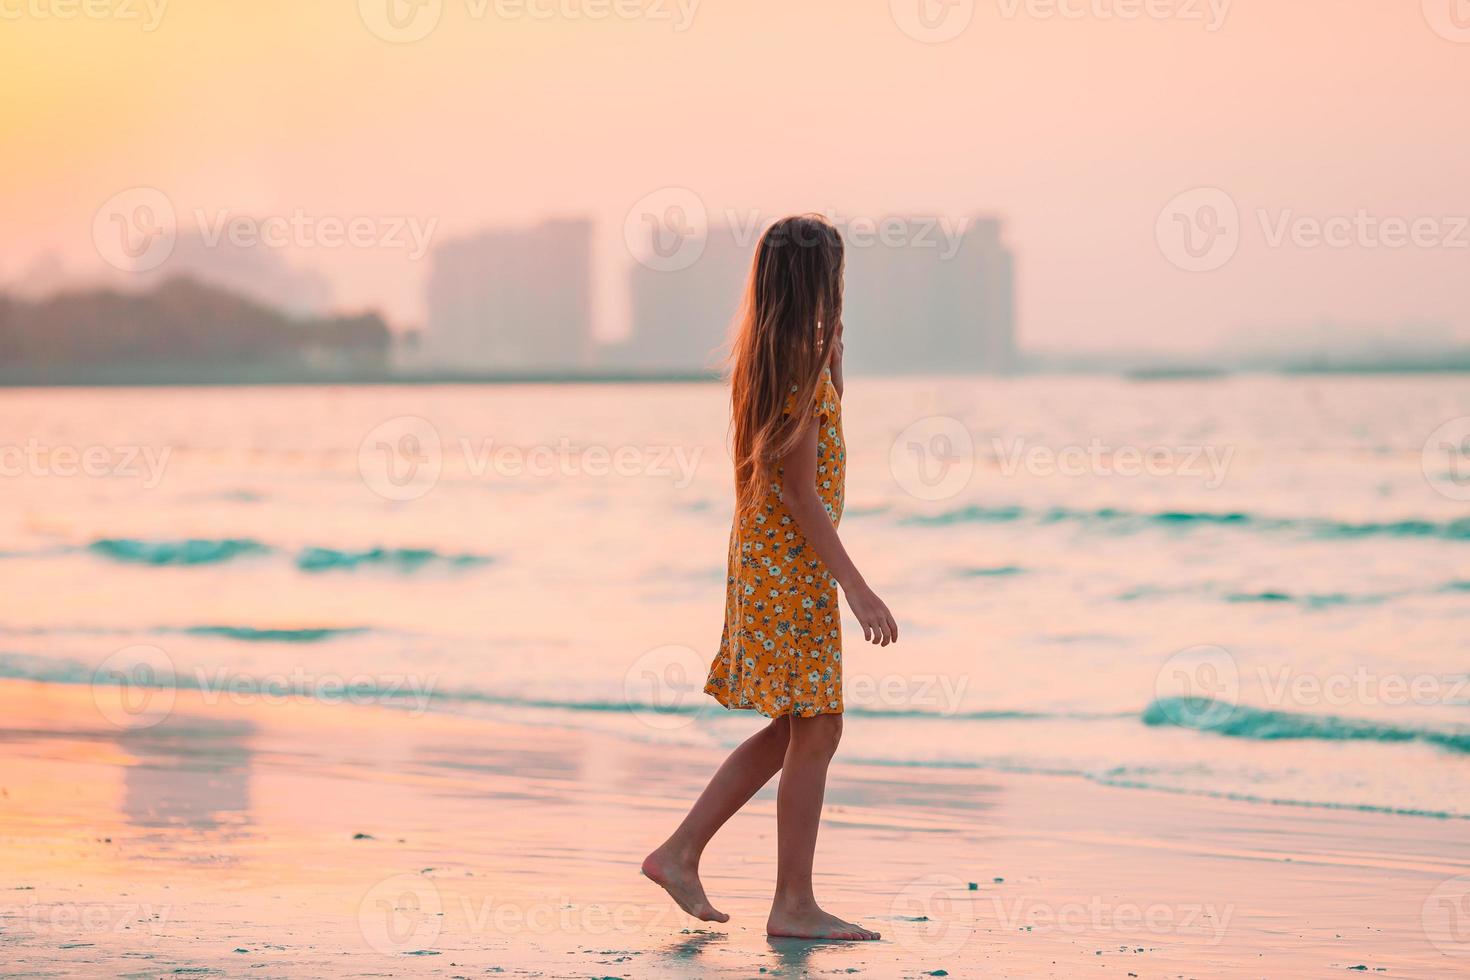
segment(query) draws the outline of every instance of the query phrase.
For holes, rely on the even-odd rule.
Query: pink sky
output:
[[[1454,219],[1470,214],[1470,139],[1462,99],[1470,87],[1470,30],[1447,18],[1452,0],[1059,0],[1008,0],[956,0],[941,30],[970,20],[953,40],[928,44],[904,32],[914,0],[524,0],[442,0],[436,28],[416,43],[388,43],[369,30],[378,0],[309,4],[286,0],[232,3],[90,0],[105,16],[65,16],[80,0],[5,0],[0,47],[11,97],[0,103],[0,150],[9,178],[0,185],[0,281],[11,281],[48,250],[79,275],[103,270],[91,234],[98,207],[135,185],[162,189],[180,212],[420,220],[441,239],[491,224],[587,213],[599,220],[604,332],[619,330],[624,216],[635,201],[666,185],[692,189],[713,213],[815,209],[851,216],[1004,214],[1019,263],[1021,343],[1032,346],[1193,348],[1216,344],[1243,327],[1331,319],[1349,322],[1442,321],[1470,335],[1470,232]],[[306,248],[294,243],[286,254],[329,275],[344,306],[379,305],[400,322],[417,321],[426,263],[397,248]],[[1220,267],[1192,273],[1171,262],[1155,233],[1161,211],[1180,191],[1220,187],[1239,209],[1238,247]],[[1297,219],[1351,219],[1419,221],[1422,243],[1395,247],[1355,229],[1342,247],[1315,244]],[[608,8],[640,15],[592,17]]]

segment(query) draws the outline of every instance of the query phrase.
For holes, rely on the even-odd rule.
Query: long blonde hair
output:
[[[745,514],[759,505],[769,481],[772,463],[789,451],[814,414],[815,391],[831,352],[826,342],[841,317],[845,251],[840,232],[820,215],[806,214],[782,218],[765,231],[757,248],[742,307],[732,340],[730,373],[737,515]],[[794,398],[795,410],[789,415],[784,412],[788,397]]]

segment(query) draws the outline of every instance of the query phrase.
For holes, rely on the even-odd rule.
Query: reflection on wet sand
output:
[[[209,832],[227,829],[237,831],[250,823],[252,750],[249,743],[257,728],[246,719],[216,719],[203,716],[173,715],[151,728],[126,731],[117,738],[117,745],[133,760],[125,767],[120,812],[130,825],[150,829],[165,828]]]

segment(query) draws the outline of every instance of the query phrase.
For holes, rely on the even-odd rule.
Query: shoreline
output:
[[[758,965],[772,972],[851,972],[893,976],[984,973],[1009,976],[1306,975],[1362,969],[1398,977],[1444,975],[1470,948],[1434,902],[1470,889],[1470,849],[1458,824],[1363,812],[1284,808],[1108,786],[1064,776],[869,766],[835,762],[818,856],[819,893],[832,910],[883,931],[879,944],[825,944],[767,940],[762,931],[774,861],[774,794],[768,786],[713,843],[703,868],[714,903],[734,916],[728,927],[692,922],[637,874],[637,863],[698,790],[721,753],[481,718],[304,701],[251,705],[205,704],[197,692],[177,691],[167,717],[120,713],[117,690],[9,680],[0,682],[3,741],[0,856],[10,870],[0,906],[0,938],[11,975],[190,971],[339,976],[405,971],[446,978],[491,972],[545,976],[749,976]]]
[[[564,385],[661,385],[721,383],[723,376],[720,371],[523,371],[501,372],[382,371],[344,372],[303,370],[293,366],[262,366],[258,371],[233,368],[196,370],[143,364],[135,370],[0,371],[0,389],[279,387],[403,387]],[[927,371],[874,374],[850,371],[849,377],[865,379],[958,378],[982,380],[1068,377],[1114,379],[1132,384],[1207,383],[1243,378],[1422,378],[1436,376],[1457,377],[1470,373],[1470,361],[1445,363],[1367,365],[1287,365],[1267,367],[1196,368],[1058,367],[952,373]]]

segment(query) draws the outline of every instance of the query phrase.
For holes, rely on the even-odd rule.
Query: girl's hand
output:
[[[849,607],[863,628],[865,640],[881,646],[886,646],[898,640],[898,628],[892,615],[885,603],[869,588],[864,584],[859,588],[846,592]]]

